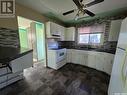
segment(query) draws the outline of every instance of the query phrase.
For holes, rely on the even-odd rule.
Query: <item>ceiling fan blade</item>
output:
[[[80,0],[80,2],[83,2],[83,0]]]
[[[103,2],[105,0],[95,0],[85,5],[87,7],[89,7],[96,4]]]
[[[85,13],[92,17],[96,16],[95,15],[94,13],[86,9],[85,8],[84,13]]]
[[[82,6],[79,1],[80,0],[73,0],[73,1],[77,6],[80,10],[82,7]]]
[[[67,15],[74,12],[74,10],[69,10],[71,11],[68,11],[64,13],[63,14],[63,15]]]

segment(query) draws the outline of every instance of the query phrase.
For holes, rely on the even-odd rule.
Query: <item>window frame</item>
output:
[[[95,45],[95,46],[100,46],[100,45],[103,45],[103,43],[104,41],[103,41],[104,39],[103,37],[104,37],[104,32],[105,32],[105,25],[104,24],[100,24],[100,26],[103,25],[104,28],[104,31],[100,32],[81,33],[79,32],[79,28],[78,28],[78,33],[77,34],[78,34],[77,43],[78,43],[78,45]],[[101,34],[101,37],[100,37],[100,43],[92,43],[90,42],[90,34]],[[89,34],[89,39],[88,39],[88,43],[81,43],[79,42],[80,38],[79,37],[80,35],[82,35],[82,34]],[[89,26],[88,27],[91,27],[95,25]],[[87,27],[87,26],[84,26],[84,27]],[[80,28],[81,28],[81,27]],[[103,38],[103,39],[102,38]],[[103,42],[102,41],[103,41]]]

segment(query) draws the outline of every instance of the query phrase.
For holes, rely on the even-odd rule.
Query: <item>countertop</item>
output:
[[[0,45],[0,65],[1,63],[4,67],[6,65],[11,61],[24,55],[28,53],[34,51],[32,49],[22,48],[23,47],[19,48],[5,47],[1,47]]]
[[[68,49],[72,49],[81,50],[90,51],[103,52],[113,54],[115,54],[115,50],[110,50],[106,49],[108,50],[104,49],[100,49],[90,48],[66,48]]]

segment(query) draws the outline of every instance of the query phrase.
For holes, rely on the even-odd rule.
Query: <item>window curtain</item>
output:
[[[109,27],[110,22],[104,22],[102,23],[88,24],[87,24],[83,26],[78,27],[80,26],[76,26],[76,32],[77,30],[76,35],[77,35],[76,42],[78,46],[87,46],[88,46],[90,45],[80,45],[82,44],[79,45],[78,42],[79,38],[78,40],[79,34],[79,33],[82,34],[88,34],[93,33],[91,34],[98,33],[102,33],[101,38],[101,40],[99,41],[101,41],[99,45],[94,45],[94,44],[89,46],[92,47],[95,48],[99,47],[100,48],[101,46],[102,48],[105,42],[106,40],[107,42],[107,33],[105,32],[108,32],[106,28],[108,28],[106,26],[108,25]]]
[[[96,25],[86,26],[78,28],[78,33],[82,34],[87,33],[104,33],[105,31],[105,25],[103,24],[100,24]]]

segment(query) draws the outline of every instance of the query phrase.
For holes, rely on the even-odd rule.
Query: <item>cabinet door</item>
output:
[[[72,54],[71,56],[71,50],[67,50],[67,54],[66,61],[67,63],[71,63],[72,62],[71,59]]]
[[[5,76],[0,76],[0,86],[1,84],[1,83],[7,81],[7,75],[3,75]]]
[[[49,38],[51,37],[51,30],[50,32],[51,28],[51,22],[46,22],[46,37]]]
[[[121,26],[121,24],[122,20],[115,20],[111,21],[111,26],[109,34],[109,39],[107,40],[112,41],[118,41],[119,34]]]
[[[65,27],[61,26],[60,27],[60,31],[61,41],[64,41],[65,39]]]
[[[95,68],[96,66],[96,62],[95,59],[96,61],[96,56],[93,54],[88,54],[88,67]]]
[[[83,65],[88,66],[88,53],[84,53],[83,56]]]
[[[55,23],[51,22],[50,23],[50,31],[51,35],[56,34],[57,34],[57,27]]]
[[[71,28],[66,28],[65,35],[65,40],[68,41],[75,41],[75,28],[73,27],[69,27]]]
[[[79,56],[78,60],[78,64],[85,65],[85,59],[84,54],[79,52],[78,56]]]
[[[0,85],[0,89],[5,87],[6,85],[7,87],[7,82],[2,83]]]
[[[96,59],[96,69],[102,71],[104,71],[104,62],[105,64],[104,55],[102,54],[97,54]]]
[[[80,64],[79,59],[80,59],[80,55],[78,51],[76,50],[72,50],[72,63],[79,64]]]
[[[105,72],[110,75],[112,70],[113,61],[114,59],[114,55],[108,54],[106,54],[105,57],[104,68],[104,72]]]
[[[29,53],[12,61],[10,63],[11,69],[12,67],[12,72],[15,73],[21,71],[23,71],[25,69],[33,66],[33,53],[31,53],[33,52]]]

